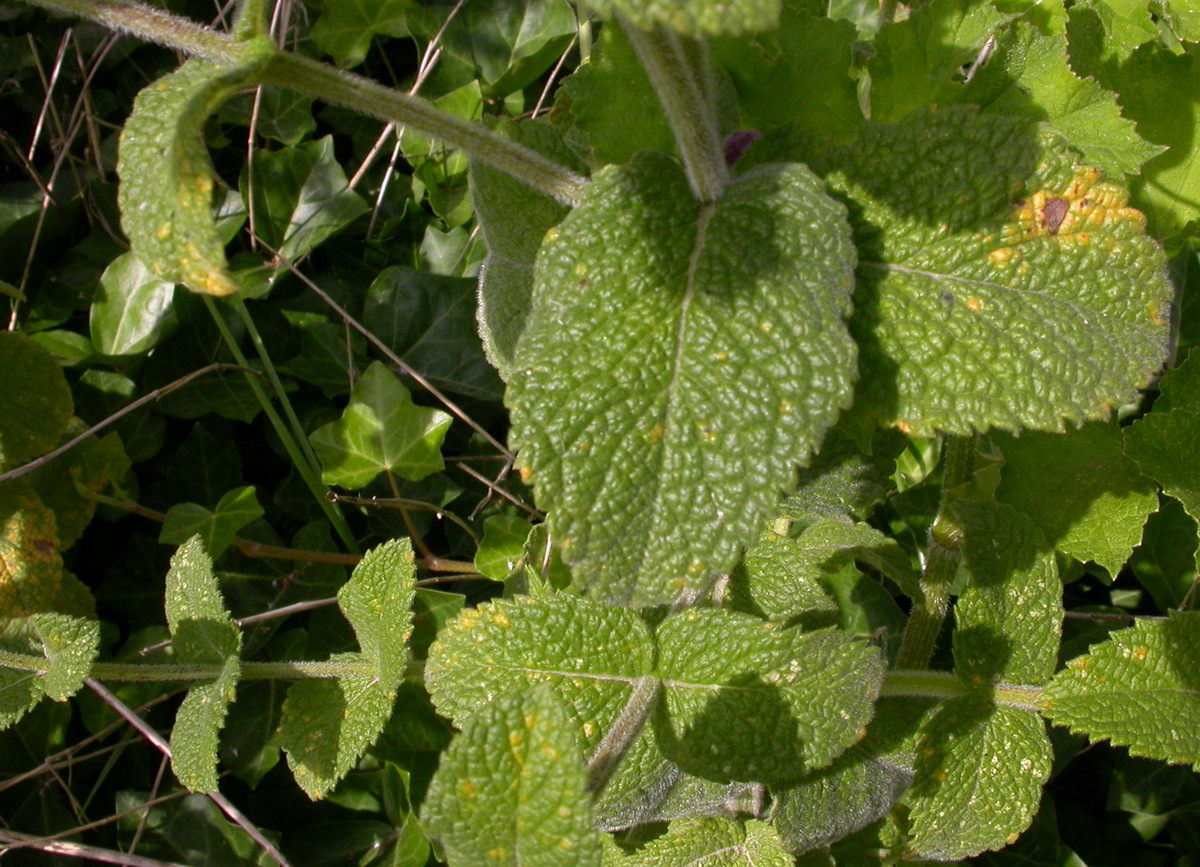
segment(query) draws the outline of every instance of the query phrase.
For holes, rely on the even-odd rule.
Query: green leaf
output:
[[[1161,407],[1157,403],[1151,412],[1125,431],[1125,449],[1145,474],[1161,484],[1164,491],[1181,502],[1190,516],[1200,520],[1200,351],[1193,351],[1184,363],[1164,376],[1163,389],[1166,405]]]
[[[495,699],[467,722],[439,764],[422,809],[422,819],[432,836],[440,839],[450,863],[512,865],[600,865],[600,835],[592,829],[584,760],[570,714],[548,686]]]
[[[1200,613],[1171,611],[1167,621],[1141,621],[1131,628],[1114,632],[1105,643],[1093,647],[1090,653],[1074,660],[1049,683],[1043,694],[1044,714],[1054,723],[1088,735],[1091,740],[1107,739],[1117,746],[1127,746],[1132,755],[1188,764],[1200,771],[1200,659]]]
[[[474,558],[476,568],[482,575],[495,581],[504,581],[522,559],[526,539],[530,533],[531,528],[527,519],[514,515],[494,515],[484,520],[484,534]]]
[[[272,40],[264,35],[240,44],[238,64],[223,67],[194,57],[176,71],[156,81],[139,94],[123,131],[118,155],[119,201],[123,229],[130,239],[134,252],[157,278],[169,283],[182,282],[194,291],[227,296],[238,289],[228,270],[222,242],[212,216],[213,175],[203,138],[204,122],[219,106],[240,89],[254,83],[277,51]]]
[[[239,184],[246,207],[254,213],[256,234],[273,250],[293,263],[369,210],[362,198],[349,188],[346,176],[335,156],[332,136],[273,152],[261,149],[253,151],[250,168],[242,173]]]
[[[833,429],[810,467],[801,470],[799,486],[794,493],[785,498],[780,509],[780,516],[795,520],[814,518],[866,518],[875,504],[881,501],[895,489],[893,478],[896,468],[896,459],[906,446],[906,440],[894,431],[873,431],[869,454],[839,425]]]
[[[1198,569],[1197,553],[1200,548],[1197,521],[1187,514],[1178,500],[1167,498],[1163,502],[1159,511],[1151,515],[1146,524],[1140,546],[1134,551],[1128,565],[1137,580],[1151,595],[1159,610],[1183,607],[1197,579]]]
[[[713,573],[727,572],[775,506],[778,491],[795,483],[795,465],[813,451],[851,396],[854,349],[840,322],[848,312],[849,277],[854,258],[841,211],[802,165],[770,165],[738,178],[715,205],[702,206],[692,198],[681,168],[662,155],[644,154],[627,168],[604,170],[588,188],[580,205],[549,235],[538,257],[532,311],[520,341],[506,400],[513,411],[512,437],[577,581],[598,597],[642,605],[671,602],[684,590],[702,587]]]
[[[775,802],[771,816],[773,823],[791,851],[803,852],[835,842],[869,825],[888,813],[911,783],[918,726],[928,712],[929,700],[891,697],[879,700],[865,738],[840,756],[828,767],[805,777],[792,787],[772,792]]]
[[[1035,713],[991,704],[984,694],[955,698],[943,703],[923,730],[923,739],[917,753],[916,774],[912,790],[904,799],[910,806],[911,850],[916,857],[941,861],[953,861],[1005,846],[1026,830],[1037,811],[1044,783],[1050,777],[1052,750],[1041,719]]]
[[[54,701],[65,701],[81,689],[99,653],[100,639],[100,624],[93,613],[91,617],[82,617],[67,613],[38,613],[30,619],[41,643],[49,665],[41,680],[41,690]]]
[[[587,134],[594,159],[602,164],[626,164],[640,151],[655,151],[670,154],[675,152],[674,138],[656,95],[634,49],[620,27],[604,27],[596,44],[594,58],[581,66],[563,82],[562,87],[569,100],[569,107],[576,126]],[[639,123],[629,124],[629,118],[639,118]]]
[[[27,480],[20,479],[0,484],[0,617],[18,617],[50,610],[60,588],[63,572],[54,513],[46,508]]]
[[[405,675],[411,634],[415,571],[410,541],[402,538],[370,550],[355,569],[350,581],[338,592],[339,605],[352,626],[363,652],[335,654],[330,663],[368,662],[374,671],[367,676],[342,676],[335,680],[300,680],[290,688],[283,709],[281,742],[298,785],[314,800],[323,797],[352,769],[380,734],[392,714],[398,688]]]
[[[972,81],[957,94],[956,102],[981,105],[986,111],[1002,114],[1035,116],[1080,151],[1085,162],[1119,178],[1123,173],[1136,177],[1144,163],[1163,153],[1164,147],[1147,142],[1136,133],[1134,122],[1122,116],[1116,96],[1089,78],[1080,78],[1067,63],[1067,42],[1063,36],[1044,34],[1031,24],[1019,21],[998,37],[996,50],[988,63]]]
[[[687,867],[692,864],[707,867],[793,867],[795,859],[785,848],[774,826],[753,819],[744,823],[722,818],[691,818],[672,822],[664,835],[653,840],[632,855],[622,858],[617,864],[635,864],[647,867]]]
[[[197,535],[180,547],[172,559],[166,582],[165,609],[178,663],[221,666],[220,674],[213,680],[192,685],[177,713],[171,737],[172,768],[180,782],[192,791],[216,791],[219,735],[224,726],[229,704],[233,701],[240,672],[241,633],[225,608],[219,585],[202,540]]]
[[[406,479],[417,481],[444,468],[440,448],[452,418],[441,411],[414,406],[408,391],[382,362],[372,362],[353,390],[349,404],[338,421],[322,426],[309,437],[323,468],[322,482],[350,488],[363,488],[381,472],[392,472]]]
[[[1138,134],[1148,142],[1169,148],[1166,152],[1149,161],[1133,185],[1136,203],[1145,209],[1153,230],[1160,236],[1169,236],[1184,228],[1189,222],[1200,218],[1200,160],[1194,147],[1200,121],[1197,105],[1200,88],[1200,47],[1193,44],[1185,45],[1183,54],[1175,54],[1155,41],[1139,47],[1126,62],[1119,65],[1119,75],[1106,84],[1117,91],[1124,115],[1137,123]]]
[[[525,88],[559,60],[577,28],[576,13],[565,0],[475,0],[455,10],[452,3],[418,4],[406,17],[413,34],[438,45],[442,49],[441,66],[454,62],[462,65],[463,74],[482,81],[488,98],[496,99]]]
[[[812,15],[795,3],[784,3],[780,27],[742,40],[722,39],[713,42],[714,57],[732,78],[750,127],[761,130],[789,123],[794,129],[814,132],[841,145],[852,140],[863,120],[856,83],[850,75],[857,35],[852,22]]]
[[[232,490],[223,495],[212,513],[196,503],[186,503],[173,506],[169,509],[158,540],[167,544],[179,544],[195,536],[200,536],[210,557],[217,558],[232,544],[239,530],[261,517],[265,512],[258,502],[255,487],[247,486]]]
[[[164,281],[151,272],[141,259],[133,253],[125,253],[115,259],[105,270],[90,311],[90,336],[95,349],[102,354],[113,356],[140,355],[155,347],[161,339],[176,323],[174,308],[175,283]]]
[[[763,534],[756,545],[747,552],[742,568],[731,581],[731,593],[740,608],[764,615],[772,620],[788,623],[799,617],[807,625],[829,625],[837,619],[820,622],[821,617],[833,614],[838,609],[822,581],[824,573],[835,571],[846,563],[861,560],[894,580],[911,595],[920,594],[917,577],[903,548],[893,539],[864,523],[850,524],[837,520],[815,520],[795,538],[784,537],[770,530]]]
[[[372,41],[377,34],[399,37],[409,35],[404,14],[415,6],[412,0],[328,0],[322,4],[323,11],[312,27],[310,35],[317,47],[333,58],[339,65],[354,67],[363,61]]]
[[[656,668],[663,681],[663,717],[655,722],[663,754],[689,772],[714,780],[758,780],[769,783],[791,782],[810,770],[826,765],[862,737],[882,682],[883,664],[878,650],[832,629],[808,633],[782,628],[743,614],[716,609],[691,609],[669,618],[658,628],[659,657]]]
[[[478,325],[487,357],[505,380],[509,379],[517,341],[525,326],[533,288],[533,265],[544,233],[560,222],[570,209],[549,196],[541,193],[476,159],[470,163],[471,196],[488,251],[480,273],[478,295]],[[587,174],[587,168],[566,143],[561,132],[547,123],[533,121],[519,124],[502,120],[494,130],[581,174]]]
[[[780,13],[781,0],[673,0],[587,0],[586,4],[600,14],[607,16],[616,12],[627,16],[636,26],[648,30],[660,24],[690,36],[717,35],[732,35],[772,29],[777,25]]]
[[[1135,399],[1166,357],[1171,286],[1165,278],[1163,252],[1145,233],[1142,213],[1125,206],[1125,193],[1082,166],[1054,139],[1038,139],[1024,121],[953,106],[886,127],[865,126],[858,144],[837,159],[843,170],[829,176],[831,185],[856,204],[852,211],[860,248],[859,282],[851,328],[862,351],[859,401],[881,421],[926,436],[937,430],[964,434],[991,428],[1060,430],[1065,422],[1107,418],[1113,408]]]
[[[935,0],[914,10],[907,20],[887,23],[879,31],[874,41],[875,52],[868,66],[871,77],[870,98],[870,116],[877,123],[888,123],[901,120],[919,108],[938,104],[952,83],[961,80],[963,67],[971,64],[997,29],[1013,17],[999,12],[989,3],[980,3],[973,0]]]
[[[954,606],[956,627],[953,640],[956,673],[967,683],[982,684],[1003,680],[1009,683],[1041,684],[1054,673],[1061,634],[1062,610],[1062,589],[1053,555],[1032,518],[1014,508],[985,501],[959,500],[953,512],[964,533],[963,563],[971,579]]]
[[[502,398],[503,386],[481,350],[476,324],[477,280],[425,273],[398,266],[385,269],[378,275],[368,291],[364,305],[362,323],[436,387],[481,400],[498,401]]]
[[[1116,576],[1138,543],[1147,517],[1157,509],[1158,502],[1154,486],[1140,473],[1135,463],[1123,454],[1121,434],[1116,424],[1096,423],[1062,434],[1028,432],[1017,438],[997,433],[991,440],[1003,452],[1005,462],[997,499],[1025,511],[1055,548],[1079,560],[1096,562]],[[1046,497],[1046,491],[1054,491],[1054,497]]]
[[[100,494],[113,481],[120,480],[130,468],[130,462],[122,447],[121,438],[114,432],[99,438],[91,438],[74,447],[70,451],[36,470],[30,478],[43,503],[55,513],[60,548],[67,549],[77,541],[93,517],[97,502],[84,494]],[[84,424],[77,419],[72,427],[84,428]]]
[[[629,608],[604,605],[575,597],[562,596],[539,600],[526,597],[491,602],[466,610],[445,627],[430,650],[425,672],[425,683],[439,712],[461,726],[499,696],[524,691],[539,683],[548,682],[571,709],[576,728],[591,749],[596,746],[630,698],[633,681],[650,672],[653,660],[653,644],[644,622]]]
[[[0,369],[4,376],[0,390],[0,470],[8,470],[22,465],[54,449],[59,443],[73,414],[71,391],[60,367],[48,351],[24,335],[9,331],[0,331]]]
[[[145,857],[183,864],[218,864],[229,867],[266,867],[275,862],[242,827],[228,819],[211,799],[204,795],[195,794],[155,804],[149,796],[125,788],[116,794],[115,809],[120,815],[121,840],[126,847],[136,839],[138,852]]]

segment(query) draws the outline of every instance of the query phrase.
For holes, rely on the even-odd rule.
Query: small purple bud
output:
[[[760,132],[753,130],[741,130],[731,133],[726,139],[724,145],[724,157],[727,167],[731,167],[739,161],[753,142],[762,137]]]

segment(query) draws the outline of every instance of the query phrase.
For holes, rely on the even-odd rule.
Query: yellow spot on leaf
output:
[[[984,305],[982,300],[977,296],[969,296],[964,302],[964,306],[970,311],[974,313],[978,313],[982,310]]]
[[[527,484],[533,476],[533,472],[531,468],[523,465],[518,469],[519,476],[522,482]]]
[[[155,233],[160,240],[164,240],[171,235],[172,226],[169,221],[160,226]]]
[[[491,620],[493,623],[503,628],[507,628],[511,626],[511,621],[502,610],[496,610],[492,615]]]

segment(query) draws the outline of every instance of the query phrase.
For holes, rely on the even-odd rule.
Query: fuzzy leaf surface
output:
[[[1090,653],[1074,660],[1050,682],[1043,695],[1045,715],[1054,723],[1088,735],[1093,740],[1109,739],[1115,745],[1129,747],[1130,754],[1200,767],[1200,613],[1171,611],[1168,621],[1141,621],[1131,628],[1113,633],[1107,641],[1092,648]]]
[[[277,49],[269,37],[259,37],[242,44],[239,63],[229,68],[194,57],[174,72],[151,84],[139,94],[121,137],[118,159],[119,188],[118,195],[122,226],[136,253],[156,277],[168,283],[181,282],[194,291],[226,296],[238,290],[225,258],[224,245],[212,215],[213,172],[203,140],[203,128],[208,117],[237,91],[255,82]]]
[[[27,480],[17,479],[0,485],[0,617],[19,617],[48,610],[59,591],[63,572],[55,516],[43,503]]]
[[[1122,437],[1116,424],[1095,423],[1061,434],[1029,432],[1017,437],[998,434],[991,438],[1004,454],[1005,463],[996,498],[1026,512],[1055,548],[1079,560],[1097,562],[1115,576],[1140,542],[1145,521],[1159,506],[1154,487],[1122,449]],[[1056,492],[1052,498],[1045,495],[1047,489]]]
[[[633,855],[621,858],[616,864],[635,864],[647,867],[770,867],[791,867],[796,861],[785,849],[777,831],[765,822],[750,820],[744,823],[725,818],[692,818],[673,821],[664,835],[653,840]]]
[[[571,710],[578,731],[589,746],[594,748],[627,702],[635,679],[651,672],[654,648],[646,626],[633,610],[562,595],[539,600],[526,597],[491,602],[463,612],[444,628],[431,648],[425,671],[426,685],[439,712],[460,726],[499,697],[547,681]]]
[[[604,16],[618,11],[643,30],[662,25],[690,36],[699,37],[706,35],[734,35],[772,29],[779,20],[781,0],[588,0],[585,4]]]
[[[850,399],[856,351],[843,327],[854,256],[841,207],[825,196],[819,183],[802,165],[773,165],[740,176],[715,205],[702,206],[692,198],[681,168],[661,154],[643,154],[627,167],[605,169],[590,186],[580,205],[548,237],[538,257],[530,321],[518,345],[507,401],[512,409],[513,437],[577,581],[598,598],[644,605],[672,602],[683,589],[701,586],[711,573],[728,571],[775,505],[777,492],[794,484],[796,465],[811,453]]]
[[[1028,827],[1040,804],[1042,788],[1051,773],[1052,751],[1041,717],[1028,711],[991,705],[983,695],[970,695],[946,701],[923,728],[923,739],[917,752],[916,775],[912,790],[904,799],[910,806],[911,849],[918,858],[951,862],[1003,847]]]
[[[476,159],[470,163],[471,196],[488,251],[480,273],[477,312],[479,330],[487,357],[506,381],[510,376],[513,356],[528,316],[533,287],[533,268],[538,248],[545,233],[560,222],[569,211],[566,206]],[[535,121],[519,124],[506,120],[497,125],[496,131],[581,174],[586,174],[586,167],[565,142],[562,133],[546,122]]]
[[[339,420],[323,426],[310,435],[310,440],[322,465],[322,481],[352,489],[364,487],[382,472],[389,471],[409,480],[417,481],[444,468],[440,447],[453,418],[441,411],[415,406],[408,391],[382,362],[372,362],[352,391],[349,404]]]
[[[196,535],[178,549],[172,560],[166,583],[165,608],[177,660],[182,664],[218,665],[223,668],[215,680],[191,686],[178,712],[171,736],[172,768],[182,784],[193,791],[215,791],[218,787],[217,773],[219,734],[224,725],[229,704],[234,698],[240,669],[241,633],[227,610],[203,540]]]
[[[283,708],[281,742],[298,785],[314,800],[323,797],[355,766],[364,753],[377,739],[392,714],[398,688],[404,677],[408,657],[407,643],[412,631],[412,606],[415,590],[415,570],[410,541],[402,538],[368,551],[338,595],[339,606],[353,628],[363,652],[335,654],[330,662],[368,662],[373,670],[371,675],[297,681],[289,690]]]
[[[0,470],[13,469],[54,449],[59,443],[73,414],[73,403],[70,389],[60,366],[49,352],[29,338],[19,333],[4,331],[0,333],[0,396]]]
[[[568,711],[550,688],[545,686],[498,698],[465,723],[463,729],[442,758],[423,806],[422,817],[432,836],[441,839],[450,863],[535,866],[567,864],[599,867],[601,860],[600,834],[592,829],[584,759]]]
[[[882,681],[883,664],[878,650],[840,632],[828,630],[807,633],[785,629],[741,613],[716,609],[691,609],[669,618],[658,630],[659,656],[656,673],[663,679],[662,715],[654,722],[664,754],[687,771],[717,781],[752,780],[774,783],[795,780],[807,771],[826,765],[862,737]]]
[[[865,126],[856,145],[835,159],[840,169],[829,176],[830,185],[851,201],[861,259],[852,330],[862,351],[863,384],[859,398],[883,422],[923,436],[942,431],[965,434],[990,428],[1061,430],[1065,422],[1107,418],[1114,407],[1134,400],[1166,357],[1171,293],[1162,249],[1144,233],[1145,216],[1127,206],[1123,189],[1101,181],[1097,170],[1080,166],[1058,140],[1038,137],[1026,121],[1006,116],[981,115],[968,106],[921,113],[891,126]]]
[[[956,673],[967,682],[981,684],[996,680],[1024,684],[1041,684],[1054,673],[1060,641],[1062,615],[1062,588],[1052,552],[1032,519],[1013,507],[982,501],[962,500],[954,512],[965,533],[963,563],[971,579],[955,605],[954,655]]]
[[[42,679],[41,688],[47,696],[56,701],[65,701],[81,689],[99,653],[100,637],[100,623],[93,617],[82,617],[67,613],[47,612],[32,616],[32,623],[41,643],[48,662],[48,668]]]

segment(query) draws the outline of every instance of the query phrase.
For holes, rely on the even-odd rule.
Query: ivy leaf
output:
[[[554,687],[560,699],[567,703],[585,743],[594,749],[631,696],[633,681],[651,671],[654,649],[647,628],[633,610],[562,595],[540,600],[524,597],[490,602],[464,611],[444,628],[431,648],[425,671],[426,685],[439,712],[461,726],[497,698],[545,682]]]
[[[70,388],[60,366],[48,351],[23,334],[0,330],[0,370],[4,371],[4,387],[0,389],[0,470],[8,470],[22,465],[54,449],[60,442],[74,411]]]
[[[331,665],[366,663],[370,673],[323,680],[300,680],[290,688],[282,710],[281,741],[297,783],[312,799],[321,798],[337,784],[378,738],[392,713],[397,691],[404,677],[413,622],[412,607],[415,589],[415,569],[410,541],[400,538],[368,551],[338,595],[339,606],[355,631],[362,653],[335,654],[330,660]]]
[[[444,412],[415,406],[408,391],[382,362],[372,362],[352,391],[349,404],[338,421],[323,426],[310,435],[310,440],[323,467],[322,482],[353,489],[364,487],[382,472],[392,472],[406,479],[417,481],[444,468],[440,450],[443,439],[452,419]]]
[[[1192,517],[1200,520],[1200,352],[1192,351],[1184,363],[1164,376],[1163,389],[1166,405],[1161,407],[1157,403],[1152,411],[1124,432],[1126,453],[1135,460],[1145,474],[1160,483],[1166,493],[1178,499]]]
[[[193,291],[229,296],[238,286],[229,273],[223,244],[212,215],[213,172],[203,141],[203,127],[208,117],[237,91],[255,82],[277,50],[269,37],[261,36],[240,44],[238,64],[223,67],[195,57],[140,92],[123,131],[118,154],[118,197],[122,226],[138,256],[156,277],[168,283],[181,282]]]
[[[1146,523],[1140,546],[1134,551],[1128,565],[1140,585],[1148,591],[1159,609],[1182,608],[1192,590],[1198,574],[1197,552],[1200,545],[1197,521],[1187,514],[1177,499],[1165,498],[1158,512],[1152,514]]]
[[[1038,140],[1025,121],[954,106],[889,126],[865,126],[857,145],[837,158],[842,170],[829,175],[831,186],[856,203],[852,212],[862,256],[852,329],[862,350],[860,400],[883,422],[921,436],[941,431],[965,434],[990,428],[1060,430],[1065,422],[1107,418],[1114,407],[1133,400],[1166,358],[1171,292],[1161,248],[1145,234],[1143,214],[1125,206],[1125,192],[1100,180],[1096,170],[1079,166],[1056,139]]]
[[[513,412],[513,440],[574,574],[596,597],[644,605],[667,603],[730,568],[776,505],[777,492],[794,484],[796,464],[811,454],[850,397],[855,349],[841,323],[848,312],[850,271],[855,257],[842,212],[803,165],[768,165],[738,178],[714,206],[695,202],[678,165],[661,154],[642,154],[629,167],[605,169],[590,185],[580,205],[549,235],[538,257],[531,317],[520,341],[506,399]]]
[[[916,773],[913,787],[904,799],[910,806],[911,850],[916,858],[944,861],[962,859],[1003,847],[1014,840],[1028,827],[1038,809],[1042,788],[1051,771],[1052,750],[1041,719],[1035,713],[991,704],[984,694],[972,694],[944,702],[924,727],[922,742],[917,752]]]
[[[180,782],[192,791],[214,792],[218,787],[217,773],[219,734],[224,725],[229,703],[233,701],[240,672],[241,633],[226,609],[210,559],[199,536],[195,536],[179,548],[172,559],[166,582],[165,609],[177,660],[180,664],[221,666],[221,671],[213,681],[192,685],[179,709],[171,737],[172,768]]]
[[[522,559],[526,541],[531,529],[528,521],[520,516],[512,515],[495,515],[485,519],[483,537],[476,552],[474,560],[476,568],[482,575],[495,581],[504,581]]]
[[[272,152],[264,149],[255,150],[251,156],[251,167],[243,171],[239,184],[246,207],[254,213],[257,235],[282,257],[294,262],[370,209],[359,195],[349,188],[348,181],[335,155],[332,137],[328,137]],[[249,183],[252,170],[254,183]]]
[[[168,544],[179,544],[195,536],[201,537],[209,557],[216,559],[232,544],[237,532],[263,515],[265,510],[258,503],[255,488],[250,485],[232,490],[223,495],[212,512],[196,503],[178,504],[169,508],[158,541]]]
[[[155,347],[175,324],[174,299],[176,284],[156,276],[138,256],[131,252],[120,255],[109,264],[100,279],[99,286],[90,310],[90,336],[95,349],[102,354],[114,356],[140,355]]]
[[[871,77],[870,97],[871,117],[878,124],[898,121],[925,106],[937,104],[952,83],[961,79],[963,68],[971,64],[997,29],[1013,17],[1000,12],[990,3],[980,3],[973,0],[935,0],[914,10],[907,20],[887,23],[879,31],[874,40],[875,53],[868,66]]]
[[[656,838],[632,855],[622,857],[616,864],[635,864],[647,867],[679,867],[683,865],[704,865],[708,867],[793,867],[795,859],[784,847],[774,826],[753,819],[744,823],[722,818],[690,818],[672,822],[663,836]]]
[[[422,818],[431,835],[441,840],[450,863],[512,865],[557,865],[565,863],[598,866],[601,862],[600,834],[592,830],[584,758],[573,730],[571,715],[548,686],[498,698],[469,719],[442,758],[422,808]]]
[[[656,673],[662,678],[664,698],[656,728],[663,753],[685,770],[713,780],[759,780],[770,784],[793,781],[808,771],[826,765],[862,737],[882,682],[883,664],[878,650],[833,629],[807,633],[779,627],[738,612],[715,609],[692,609],[668,618],[656,632],[660,650]]]
[[[1155,489],[1123,451],[1120,431],[1116,424],[1093,423],[1063,434],[1028,432],[1017,438],[997,433],[991,440],[1003,452],[1005,462],[997,499],[1025,511],[1055,548],[1084,562],[1095,561],[1116,576],[1140,540],[1147,517],[1159,508]],[[1056,492],[1053,497],[1046,497],[1047,490]]]
[[[1043,694],[1045,715],[1054,723],[1088,735],[1093,740],[1109,739],[1114,745],[1127,746],[1132,755],[1188,764],[1200,772],[1200,655],[1200,613],[1171,611],[1167,621],[1139,621],[1134,627],[1114,632],[1105,643],[1093,647],[1090,653],[1074,660],[1049,683]]]
[[[672,3],[661,0],[587,0],[586,5],[605,17],[616,12],[624,15],[639,28],[646,30],[662,25],[690,36],[699,37],[706,35],[735,35],[773,29],[778,23],[781,5],[780,0],[676,0]]]
[[[406,12],[415,7],[411,0],[329,0],[323,3],[323,12],[312,26],[310,35],[317,47],[333,58],[340,65],[353,68],[363,61],[374,37],[378,34],[399,37],[408,35],[405,17]]]
[[[956,673],[968,683],[982,684],[1001,679],[1009,683],[1038,684],[1045,682],[1055,670],[1061,634],[1062,610],[1062,589],[1053,555],[1032,518],[1014,508],[986,501],[960,500],[955,507],[955,516],[964,532],[963,563],[971,579],[955,604],[955,628],[953,640]]]

